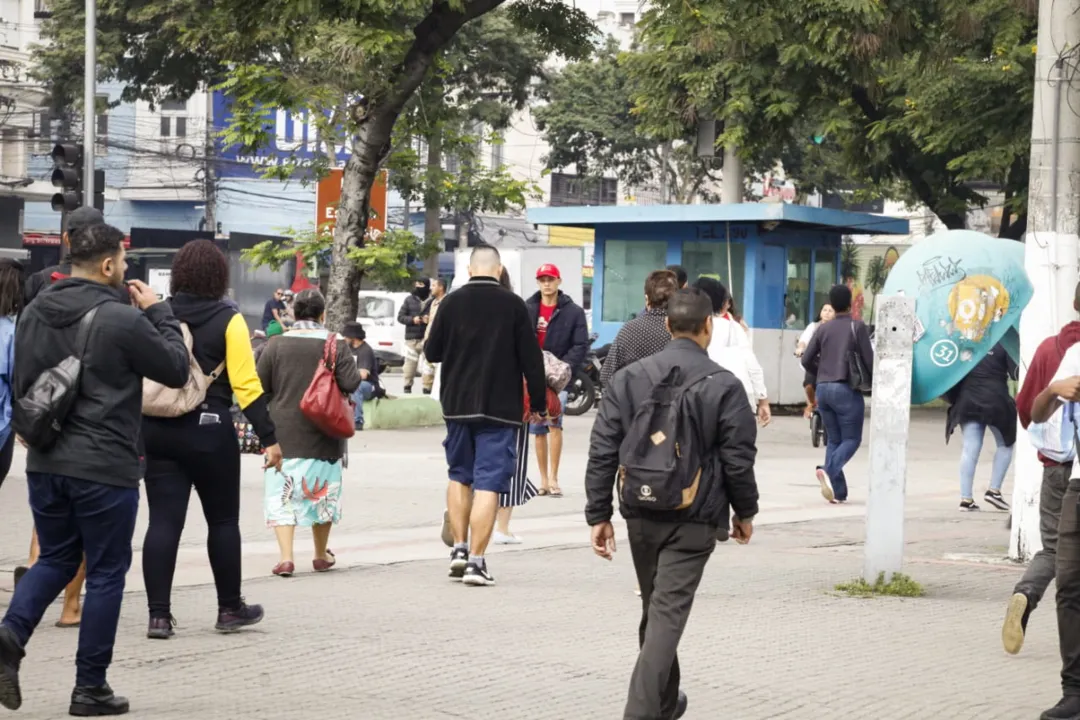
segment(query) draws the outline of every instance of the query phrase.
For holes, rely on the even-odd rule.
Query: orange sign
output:
[[[343,175],[343,169],[334,168],[326,177],[319,181],[316,193],[316,226],[332,231],[336,217],[336,211],[341,199]],[[387,174],[383,170],[377,177],[370,194],[370,208],[373,216],[369,220],[366,233],[368,239],[377,239],[386,229],[387,199]]]

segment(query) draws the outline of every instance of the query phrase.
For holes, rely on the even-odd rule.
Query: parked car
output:
[[[389,367],[400,367],[404,364],[405,346],[405,326],[397,321],[398,312],[409,293],[377,291],[361,291],[359,297],[357,321],[363,325],[368,341],[380,362]]]

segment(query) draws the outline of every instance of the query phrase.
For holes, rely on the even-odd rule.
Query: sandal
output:
[[[545,488],[540,488],[537,492],[537,496],[547,496],[551,494],[549,490]]]
[[[563,498],[563,493],[560,487],[553,487],[549,492],[550,496],[554,498]]]

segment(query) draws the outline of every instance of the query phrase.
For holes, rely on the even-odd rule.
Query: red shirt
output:
[[[547,306],[541,303],[539,308],[539,312],[536,330],[538,342],[542,350],[545,343],[547,328],[556,308],[556,305]]]
[[[1047,338],[1039,345],[1027,370],[1024,381],[1015,399],[1021,425],[1026,429],[1031,422],[1031,412],[1035,397],[1049,386],[1059,367],[1066,350],[1080,340],[1080,322],[1070,322],[1063,327],[1059,334]],[[1040,455],[1038,456],[1045,466],[1058,464]]]

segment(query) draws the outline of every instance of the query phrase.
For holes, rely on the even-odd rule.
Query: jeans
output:
[[[1080,695],[1080,514],[1077,507],[1080,502],[1080,480],[1072,479],[1063,498],[1058,537],[1056,575],[1057,593],[1057,613],[1062,670],[1061,675],[1064,695]]]
[[[1013,446],[1005,447],[1003,438],[998,428],[975,422],[966,422],[962,424],[963,445],[960,466],[961,499],[973,499],[974,476],[979,456],[982,448],[985,430],[989,427],[997,445],[992,467],[990,489],[1000,491],[1013,456]]]
[[[623,720],[660,720],[674,717],[681,677],[677,654],[677,648],[687,623],[697,589],[716,543],[717,527],[702,524],[665,522],[636,518],[627,520],[628,537],[635,570],[641,592],[642,616],[639,627],[639,655],[632,674]]]
[[[1058,531],[1062,508],[1063,497],[1068,486],[1072,467],[1070,463],[1063,465],[1056,464],[1044,467],[1040,496],[1040,532],[1043,548],[1032,558],[1024,575],[1014,588],[1014,592],[1024,594],[1028,599],[1028,606],[1032,611],[1044,596],[1050,582],[1054,578],[1057,559]]]
[[[352,395],[352,400],[355,404],[354,419],[355,425],[359,427],[364,425],[364,416],[363,403],[373,397],[374,391],[374,387],[370,381],[363,380]]]
[[[29,472],[27,476],[29,498],[40,547],[40,557],[18,584],[2,623],[13,632],[20,643],[25,646],[48,608],[75,576],[85,553],[86,565],[86,590],[76,658],[76,686],[100,687],[106,683],[106,674],[111,661],[127,573],[132,562],[132,540],[139,501],[139,489],[113,486],[63,476]]]
[[[847,482],[843,469],[860,447],[862,441],[865,409],[863,396],[845,383],[830,382],[818,384],[816,391],[819,411],[827,431],[827,445],[824,465],[822,467],[832,483],[836,499],[840,501],[846,500],[848,496]]]

